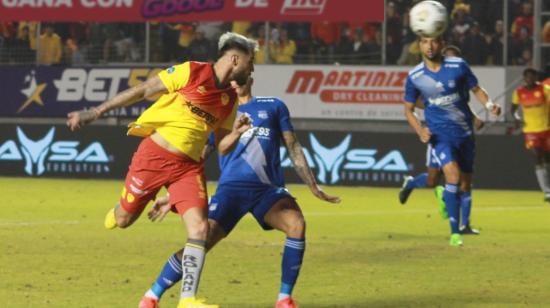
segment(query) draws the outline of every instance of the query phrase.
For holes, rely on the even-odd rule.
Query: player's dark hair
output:
[[[532,68],[527,68],[523,71],[523,75],[524,77],[531,74],[532,75],[538,76],[536,75],[538,75],[538,71],[536,69]]]

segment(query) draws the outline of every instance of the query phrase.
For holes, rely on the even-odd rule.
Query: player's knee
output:
[[[306,224],[305,220],[302,214],[300,213],[301,214],[297,215],[288,221],[286,231],[286,235],[290,237],[297,238],[302,238],[305,236]]]
[[[127,228],[128,227],[132,224],[132,221],[130,217],[126,216],[115,216],[116,218],[117,227],[123,229]]]
[[[205,219],[206,220],[201,220],[193,222],[193,224],[188,226],[188,234],[189,238],[206,240],[208,235],[209,225],[207,220]]]

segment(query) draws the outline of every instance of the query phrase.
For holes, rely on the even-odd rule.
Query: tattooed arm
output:
[[[288,150],[289,156],[293,164],[295,170],[298,175],[302,180],[309,188],[312,193],[318,198],[325,201],[333,203],[338,203],[341,201],[339,197],[335,196],[331,196],[327,194],[318,186],[314,176],[308,164],[302,149],[302,147],[293,131],[283,131],[283,139],[286,146]]]

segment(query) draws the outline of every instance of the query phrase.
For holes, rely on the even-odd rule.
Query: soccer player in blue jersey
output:
[[[423,143],[429,143],[432,148],[432,153],[442,168],[446,182],[443,197],[448,213],[451,230],[450,246],[463,246],[460,228],[462,223],[463,234],[470,228],[471,196],[471,187],[475,149],[472,119],[473,115],[468,105],[470,90],[475,96],[493,115],[500,115],[501,107],[493,103],[486,91],[479,85],[476,77],[463,59],[456,57],[443,57],[441,50],[445,46],[441,37],[433,38],[423,36],[418,38],[423,61],[408,73],[405,91],[405,114],[410,125],[418,135]],[[414,113],[416,102],[420,96],[425,106],[424,113],[427,127],[424,127]]]
[[[402,188],[399,193],[399,200],[401,204],[405,204],[413,190],[417,188],[435,188],[435,195],[438,202],[439,212],[443,219],[447,219],[448,217],[447,210],[443,198],[444,187],[439,185],[440,180],[442,173],[441,167],[438,162],[437,158],[433,154],[431,145],[427,144],[426,161],[427,172],[422,173],[414,177],[410,176],[405,176]],[[461,57],[461,50],[457,46],[451,45],[446,45],[441,52],[446,57]],[[482,129],[485,123],[474,112],[473,114],[474,126],[476,130]],[[416,102],[416,106],[415,107],[423,110],[425,107],[421,98],[419,97]],[[471,228],[468,230],[478,234],[477,230]]]
[[[305,251],[305,222],[300,207],[285,187],[280,159],[280,139],[287,148],[295,170],[316,197],[327,202],[339,203],[341,198],[328,195],[320,189],[308,165],[300,144],[293,130],[288,109],[284,103],[275,97],[251,97],[252,78],[245,85],[236,88],[240,104],[238,112],[246,115],[251,119],[253,127],[243,134],[234,150],[230,154],[218,156],[221,172],[217,189],[210,202],[208,218],[210,227],[206,246],[208,250],[229,234],[244,215],[250,212],[264,230],[276,229],[286,233],[286,238],[282,260],[282,273],[280,291],[275,307],[280,308],[292,308],[298,306],[291,296],[299,273]],[[146,293],[142,302],[157,303],[166,290],[182,278],[181,263],[181,250],[170,257],[153,286]],[[170,209],[165,196],[157,200],[149,215],[152,220],[162,219]],[[213,146],[204,151],[208,152]],[[158,307],[150,305],[145,307]]]

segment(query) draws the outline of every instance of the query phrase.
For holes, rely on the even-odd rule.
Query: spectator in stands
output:
[[[211,42],[211,45],[215,45],[221,35],[225,32],[229,30],[229,27],[223,22],[198,22],[195,31],[198,32],[202,32],[204,37]]]
[[[522,35],[521,34],[522,29],[526,29],[528,37],[533,35],[533,24],[534,26],[533,17],[533,5],[528,1],[524,1],[521,6],[521,15],[517,16],[512,23],[511,32],[515,39]]]
[[[496,20],[494,28],[494,34],[486,34],[486,38],[488,51],[488,57],[487,64],[494,65],[503,65],[503,51],[504,29],[503,20]]]
[[[396,10],[394,2],[390,1],[387,5],[386,12],[386,17],[387,41],[386,56],[388,64],[395,64],[399,57],[402,46],[402,21]]]
[[[542,39],[544,43],[550,43],[550,20],[544,24],[544,26],[542,32]]]
[[[462,45],[464,38],[469,30],[473,21],[469,15],[470,6],[465,4],[460,4],[456,5],[451,15],[451,21],[450,32],[451,36],[449,41],[452,44],[460,46]]]
[[[288,31],[285,29],[281,29],[279,32],[279,40],[274,40],[270,47],[272,57],[277,64],[293,64],[293,58],[296,52],[296,44],[294,40],[289,39],[288,35]]]
[[[484,37],[481,33],[479,24],[477,22],[473,22],[472,26],[468,32],[465,36],[462,45],[463,55],[467,62],[471,65],[485,65],[488,54],[487,45],[486,41]]]
[[[180,53],[179,52],[180,48],[178,43],[179,39],[180,32],[176,24],[168,23],[161,23],[159,26],[159,34],[162,48],[162,56],[163,62],[185,62],[179,57]]]
[[[55,65],[60,63],[62,55],[62,48],[61,39],[58,34],[55,33],[52,24],[46,24],[44,32],[40,37],[38,52],[38,64],[47,65]]]
[[[295,63],[314,63],[313,59],[310,58],[313,53],[313,49],[311,41],[311,27],[310,23],[304,22],[300,22],[298,23],[290,23],[286,24],[286,28],[288,31],[289,37],[295,41],[297,50],[294,59]]]
[[[341,31],[340,26],[338,23],[323,21],[325,22],[313,22],[311,26],[311,35],[313,42],[313,47],[318,58],[318,63],[334,63],[334,58],[335,50],[340,41]]]
[[[522,63],[525,63],[528,55],[525,52],[526,49],[531,49],[533,44],[532,37],[528,35],[529,31],[526,27],[519,29],[519,36],[513,37],[510,44],[509,53],[511,60],[511,64],[516,65],[525,65]]]
[[[36,57],[33,50],[29,47],[31,46],[30,39],[28,31],[29,31],[27,27],[22,27],[24,28],[20,28],[17,36],[13,43],[10,54],[9,58],[9,62],[14,63],[30,63],[35,61]]]
[[[265,47],[266,42],[265,35],[265,26],[262,25],[257,28],[256,34],[254,38],[257,40],[258,44],[258,50],[255,55],[255,63],[258,64],[263,64],[268,63],[267,58],[266,60]]]
[[[193,59],[194,61],[209,62],[213,61],[215,57],[213,54],[213,48],[211,42],[207,39],[202,31],[197,30],[193,39],[189,46],[190,52],[190,59]]]
[[[248,36],[250,32],[249,31],[251,30],[252,22],[248,21],[234,21],[232,24],[232,30],[230,31],[246,36]]]

